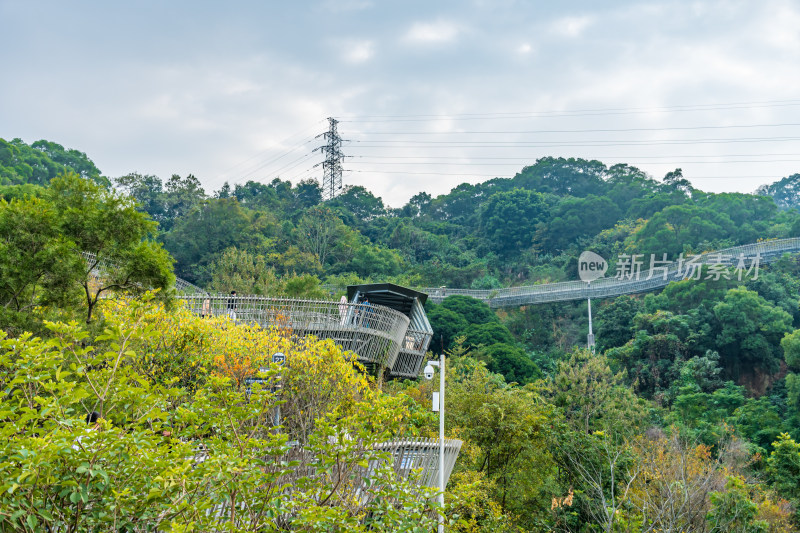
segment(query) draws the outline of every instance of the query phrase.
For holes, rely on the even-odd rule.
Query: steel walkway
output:
[[[446,287],[418,289],[428,294],[428,298],[438,304],[445,298],[454,295],[466,295],[483,301],[493,308],[517,307],[526,305],[575,300],[608,298],[622,295],[646,292],[661,289],[673,281],[701,277],[706,280],[709,273],[700,271],[699,265],[721,264],[726,260],[735,268],[740,260],[744,260],[747,267],[770,262],[781,258],[785,254],[800,253],[800,238],[785,239],[766,241],[707,252],[693,257],[691,262],[686,261],[682,264],[673,262],[670,266],[640,271],[638,276],[631,279],[618,279],[614,277],[601,278],[588,284],[581,281],[574,281],[486,290],[451,289]]]

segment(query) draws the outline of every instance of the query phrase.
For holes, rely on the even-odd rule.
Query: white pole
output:
[[[440,492],[439,497],[440,510],[439,515],[438,533],[444,533],[444,494],[445,490],[444,473],[444,435],[445,413],[445,356],[443,352],[440,356],[440,383],[439,406],[439,460],[438,479]]]
[[[588,305],[589,332],[587,337],[587,341],[588,349],[594,353],[595,342],[594,337],[592,325],[591,297],[587,297]],[[590,283],[591,282],[587,283],[587,288],[590,287]]]
[[[588,298],[588,307],[589,327],[589,335],[593,335],[592,326],[592,321],[591,304],[591,300],[592,299]]]

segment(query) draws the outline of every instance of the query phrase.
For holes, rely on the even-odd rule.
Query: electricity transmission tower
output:
[[[335,118],[329,117],[329,130],[317,136],[316,138],[323,137],[328,143],[313,150],[321,150],[325,156],[325,160],[313,166],[316,167],[322,164],[323,170],[322,195],[324,200],[333,199],[342,187],[342,178],[343,168],[342,164],[344,157],[341,150],[342,144],[342,140],[338,133],[337,128],[338,122]]]

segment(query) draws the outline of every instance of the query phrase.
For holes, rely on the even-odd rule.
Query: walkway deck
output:
[[[645,292],[661,289],[673,281],[678,281],[698,274],[698,269],[687,270],[685,266],[679,271],[679,266],[675,263],[668,267],[642,271],[636,279],[618,279],[611,277],[601,278],[588,284],[581,281],[575,281],[487,290],[452,289],[443,287],[422,289],[433,302],[440,303],[444,298],[454,295],[465,295],[484,301],[492,308],[517,307],[526,305],[575,300],[609,298],[621,295]],[[790,238],[756,243],[703,253],[700,258],[692,263],[697,265],[718,263],[720,257],[732,258],[734,266],[740,257],[746,259],[748,267],[757,256],[761,265],[779,259],[786,253],[800,253],[800,238]]]
[[[270,298],[257,296],[237,296],[214,294],[192,294],[178,296],[194,314],[220,316],[227,315],[239,322],[255,322],[264,327],[275,326],[289,329],[297,335],[313,335],[321,339],[331,339],[344,348],[357,353],[360,363],[392,368],[405,341],[410,320],[404,314],[383,306],[321,301]]]

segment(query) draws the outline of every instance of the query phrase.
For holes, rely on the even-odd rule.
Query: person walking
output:
[[[369,328],[371,327],[370,323],[373,315],[372,306],[367,296],[365,296],[363,300],[363,317],[362,321],[364,327]]]
[[[201,311],[201,318],[204,318],[211,317],[211,306],[210,299],[206,297],[203,301]]]
[[[236,320],[236,311],[237,307],[236,302],[237,293],[234,289],[230,294],[231,296],[228,301],[227,305],[228,315],[232,320]]]

